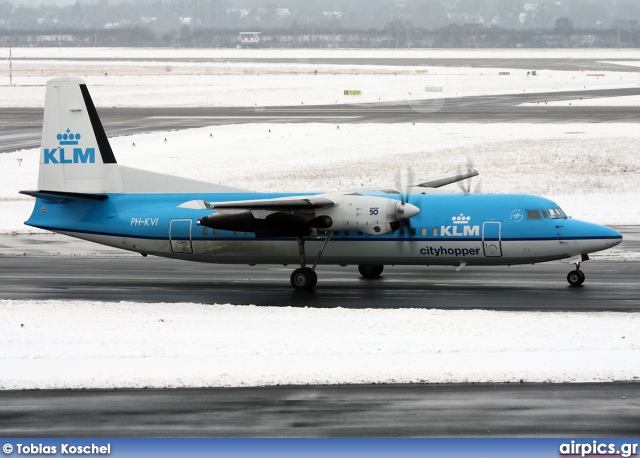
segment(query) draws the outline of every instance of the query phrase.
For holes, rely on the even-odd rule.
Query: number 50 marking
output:
[[[379,208],[377,207],[371,207],[370,210],[370,215],[378,215],[379,211]]]

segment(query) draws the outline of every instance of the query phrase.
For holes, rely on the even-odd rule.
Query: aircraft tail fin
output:
[[[84,80],[76,77],[63,77],[50,80],[47,84],[43,125],[38,184],[39,190],[78,193],[101,193],[122,191],[122,186],[116,160]]]
[[[251,192],[249,190],[231,187],[122,166],[118,164],[84,80],[77,77],[63,77],[49,80],[47,84],[43,125],[38,184],[38,192],[53,192],[58,198],[62,195],[72,196],[118,193],[182,193],[199,192],[222,193]]]

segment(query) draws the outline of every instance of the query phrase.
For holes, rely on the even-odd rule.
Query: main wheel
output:
[[[290,278],[291,284],[295,290],[310,290],[314,288],[317,283],[317,274],[310,268],[307,267],[303,268],[299,268],[293,271]]]
[[[575,270],[568,273],[567,278],[568,283],[572,286],[579,286],[583,284],[585,280],[585,275],[582,271],[578,270]]]
[[[384,269],[384,265],[369,264],[371,265],[358,265],[358,269],[361,275],[366,278],[375,278],[381,275]]]

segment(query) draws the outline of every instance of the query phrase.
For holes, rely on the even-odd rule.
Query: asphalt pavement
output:
[[[582,269],[587,279],[582,287],[569,287],[565,277],[574,266],[565,261],[531,265],[488,267],[468,266],[457,273],[455,267],[386,266],[381,278],[367,279],[360,276],[356,266],[318,266],[318,286],[312,291],[295,291],[290,286],[289,277],[295,266],[266,265],[258,266],[207,264],[153,257],[145,257],[61,235],[15,236],[0,236],[0,299],[44,300],[48,299],[114,301],[219,303],[247,304],[274,306],[376,308],[423,308],[558,311],[609,311],[640,312],[637,280],[640,276],[640,261],[634,261],[640,251],[640,236],[638,226],[617,227],[625,238],[616,249],[629,253],[632,259],[594,260],[583,263]]]
[[[640,382],[561,384],[444,384],[256,387],[250,388],[97,390],[0,391],[0,437],[571,437],[638,437],[640,433]]]
[[[636,107],[548,106],[548,102],[558,100],[570,101],[585,98],[614,97],[640,94],[640,86],[635,88],[536,93],[525,93],[439,99],[426,99],[400,103],[340,104],[325,106],[247,107],[145,108],[97,108],[108,137],[114,136],[231,124],[252,123],[307,123],[311,122],[339,124],[350,123],[439,123],[462,122],[487,123],[501,122],[562,123],[581,122],[590,123],[617,122],[632,123],[640,121],[640,113]],[[43,108],[12,108],[0,112],[0,153],[40,147]],[[523,103],[535,103],[535,106],[518,106]]]

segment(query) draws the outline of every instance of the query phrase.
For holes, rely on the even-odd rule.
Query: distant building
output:
[[[261,32],[239,32],[240,40],[240,45],[243,47],[255,47],[259,46],[260,40],[260,36]]]

